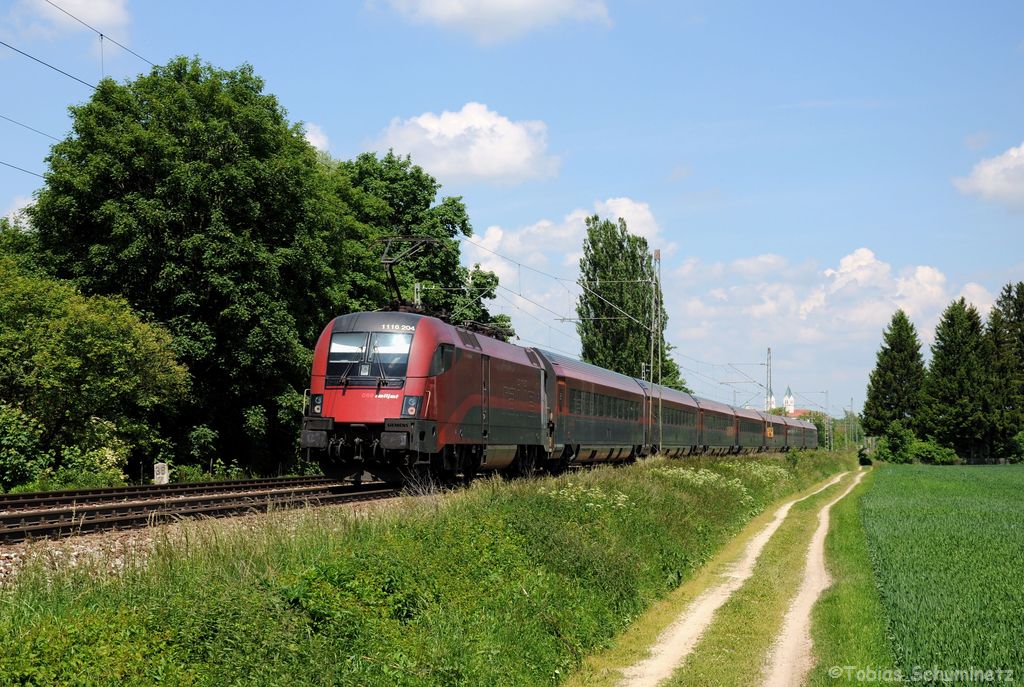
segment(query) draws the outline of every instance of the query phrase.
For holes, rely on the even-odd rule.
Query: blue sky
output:
[[[444,183],[444,193],[463,196],[478,235],[464,246],[464,257],[498,271],[504,287],[494,309],[509,312],[524,342],[578,352],[571,322],[576,268],[586,213],[620,216],[661,251],[670,341],[690,383],[701,395],[741,404],[764,393],[745,376],[764,379],[764,366],[728,363],[756,363],[771,345],[776,398],[791,385],[801,407],[822,404],[828,388],[835,413],[852,398],[859,409],[883,328],[896,307],[906,308],[928,344],[942,307],[962,294],[985,311],[1004,283],[1024,279],[1024,2],[901,2],[818,3],[656,2],[648,0],[375,0],[332,3],[53,1],[156,64],[183,53],[229,68],[250,62],[295,120],[306,122],[310,141],[341,158],[390,147],[409,154]],[[98,36],[41,0],[0,1],[0,39],[93,84],[102,75],[130,79],[149,66],[107,42],[101,56]],[[91,90],[0,45],[1,114],[60,138],[68,131],[67,106],[87,99]],[[50,140],[0,119],[0,160],[42,174]],[[41,179],[0,166],[0,213],[7,214],[29,202]]]

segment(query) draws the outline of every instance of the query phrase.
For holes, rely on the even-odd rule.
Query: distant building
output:
[[[811,409],[801,408],[795,408],[795,395],[788,386],[783,400],[783,406],[786,416],[789,417],[799,418],[815,411]]]

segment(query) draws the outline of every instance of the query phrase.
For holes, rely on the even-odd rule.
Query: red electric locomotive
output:
[[[302,447],[318,451],[326,473],[359,478],[364,471],[390,480],[417,466],[428,467],[440,475],[471,474],[480,469],[505,469],[517,460],[523,468],[533,465],[552,430],[546,391],[554,385],[536,352],[486,337],[432,318],[410,313],[357,313],[337,317],[323,330],[315,350],[310,395],[301,438]]]

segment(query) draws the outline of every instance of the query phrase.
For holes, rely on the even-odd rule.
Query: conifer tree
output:
[[[925,376],[925,368],[921,352],[921,344],[914,326],[903,310],[898,310],[893,316],[888,327],[883,334],[883,343],[876,357],[876,366],[870,375],[863,415],[863,425],[866,432],[873,436],[882,436],[893,421],[899,421],[905,426],[916,428],[921,399],[921,390]]]
[[[962,459],[970,463],[985,462],[991,458],[985,440],[989,433],[985,396],[989,386],[986,382],[986,348],[981,318],[976,308],[960,298],[946,308],[936,329],[935,341],[932,346],[932,358],[923,388],[920,427],[941,444],[953,448]]]
[[[997,459],[1014,458],[1017,450],[1013,437],[1024,428],[1024,282],[1006,285],[990,313],[985,332],[988,359],[986,380],[988,384],[986,399],[991,405],[988,415],[990,435],[988,442]]]
[[[687,390],[677,364],[669,355],[671,347],[665,344],[664,333],[667,323],[659,286],[655,287],[653,262],[646,239],[629,233],[625,220],[620,218],[617,223],[594,216],[586,218],[587,232],[580,261],[580,283],[585,287],[577,303],[578,324],[577,329],[581,339],[582,357],[584,361],[634,377],[643,377],[644,363],[650,360],[652,289],[658,288],[655,296],[661,310],[661,330],[655,334],[661,337],[661,381],[665,386]]]

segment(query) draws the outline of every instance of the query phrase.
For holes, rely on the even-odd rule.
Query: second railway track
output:
[[[0,496],[0,543],[15,543],[35,539],[70,536],[87,533],[147,526],[189,517],[219,517],[266,511],[273,508],[285,508],[389,498],[398,492],[383,484],[351,485],[320,477],[196,483],[10,495]]]

